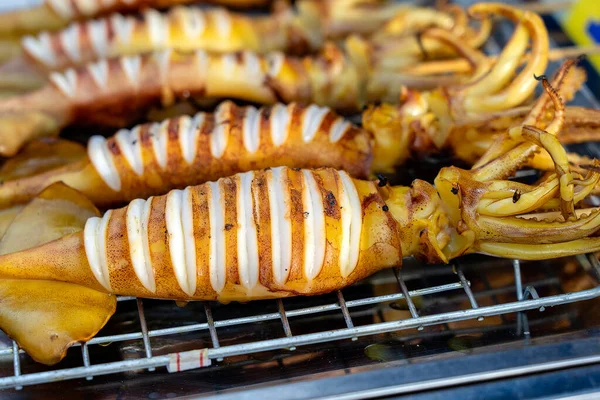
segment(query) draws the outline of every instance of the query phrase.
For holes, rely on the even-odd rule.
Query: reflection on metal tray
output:
[[[15,344],[4,336],[0,337],[0,387],[5,389],[3,398],[39,397],[60,398],[66,394],[88,398],[170,398],[201,395],[228,398],[307,398],[343,396],[347,399],[413,393],[425,399],[451,395],[460,398],[478,398],[483,391],[491,397],[541,397],[549,394],[597,391],[600,381],[600,338],[600,264],[594,254],[540,262],[523,262],[476,256],[464,257],[449,265],[425,266],[414,260],[407,259],[401,271],[384,271],[343,291],[323,296],[237,304],[193,303],[181,307],[172,302],[121,298],[116,313],[102,331],[86,344],[72,347],[63,361],[53,368],[39,365],[17,349]],[[409,183],[413,178],[431,179],[441,166],[454,160],[439,158],[404,168],[396,177],[396,183]],[[211,366],[170,374],[165,367],[172,361],[198,355],[198,349],[206,349]],[[487,51],[496,53],[510,34],[510,26],[500,26]],[[598,103],[588,86],[576,98],[573,104],[598,107]],[[591,156],[600,156],[596,142],[570,148]],[[594,71],[589,70],[592,87],[600,82]],[[564,34],[553,36],[564,45]],[[550,29],[558,26],[550,19],[546,19]]]

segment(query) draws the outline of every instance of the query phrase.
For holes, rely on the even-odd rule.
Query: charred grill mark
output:
[[[117,141],[111,140],[107,141],[107,142],[109,150],[112,154],[116,156],[120,156],[122,154],[120,148],[116,142]]]
[[[169,141],[177,141],[179,137],[180,119],[178,118],[174,118],[169,121],[167,128],[167,132],[168,134],[167,136]]]
[[[263,121],[267,121],[270,119],[272,111],[273,106],[263,106],[265,107],[261,107],[260,112],[261,110],[261,116]]]
[[[234,229],[237,225],[238,212],[237,207],[237,185],[233,177],[220,180],[222,187],[222,196],[224,197],[225,217],[225,238],[226,248],[230,248],[237,249],[237,229]],[[239,265],[239,256],[236,251],[226,253],[226,282],[238,285],[240,284],[240,279],[237,266]]]
[[[341,217],[340,210],[338,203],[335,196],[333,192],[322,189],[326,193],[323,197],[323,201],[324,209],[326,216],[336,219],[338,219]]]
[[[378,193],[370,193],[370,194],[363,198],[361,206],[363,214],[364,214],[366,209],[370,206],[371,203],[375,202],[379,202],[380,197]]]

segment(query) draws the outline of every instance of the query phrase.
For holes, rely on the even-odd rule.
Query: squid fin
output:
[[[15,279],[0,279],[0,328],[34,359],[39,362],[50,365],[57,363],[64,357],[69,346],[74,343],[88,340],[100,330],[116,310],[116,300],[114,296],[74,284],[43,280]],[[87,218],[99,215],[98,211],[85,196],[61,183],[55,183],[47,188],[21,210],[11,223],[0,242],[0,253],[6,254],[54,240],[68,233],[82,229]]]

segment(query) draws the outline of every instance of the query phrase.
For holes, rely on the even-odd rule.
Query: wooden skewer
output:
[[[445,60],[424,62],[409,68],[403,71],[404,73],[417,76],[426,75],[431,75],[449,73],[466,73],[470,72],[472,68],[466,59],[457,59],[455,60]],[[587,46],[576,46],[550,49],[548,56],[549,60],[553,61],[585,55],[591,56],[596,55],[600,55],[600,45],[589,45]],[[522,62],[526,62],[530,54],[526,54],[523,58]],[[496,61],[497,55],[489,57],[492,61]]]

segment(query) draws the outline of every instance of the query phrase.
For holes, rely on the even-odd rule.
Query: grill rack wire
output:
[[[204,311],[207,322],[150,330],[145,316],[143,300],[132,297],[119,297],[118,302],[136,302],[140,328],[140,332],[135,332],[94,337],[86,343],[73,345],[81,348],[82,366],[23,374],[21,370],[21,357],[26,357],[14,340],[8,348],[0,349],[0,357],[12,356],[13,375],[0,377],[0,389],[13,388],[20,391],[24,386],[81,378],[91,380],[97,376],[140,370],[154,371],[170,364],[171,354],[155,355],[151,340],[164,336],[208,330],[212,347],[207,349],[207,358],[219,362],[228,357],[282,349],[293,351],[299,346],[349,339],[354,341],[363,336],[412,329],[421,331],[424,327],[468,320],[482,321],[487,317],[517,313],[517,335],[530,338],[528,317],[523,311],[536,310],[543,311],[547,308],[600,297],[600,263],[594,253],[575,257],[581,267],[595,278],[593,288],[569,293],[540,297],[534,286],[523,284],[520,260],[512,260],[512,265],[517,301],[496,304],[489,306],[479,306],[458,258],[452,265],[457,278],[455,282],[408,291],[402,272],[397,268],[393,272],[399,288],[396,293],[360,298],[347,301],[341,291],[337,291],[337,301],[322,305],[286,310],[282,300],[274,300],[277,304],[277,312],[219,320],[213,318],[211,304],[204,302]],[[284,337],[246,343],[221,346],[217,329],[263,322],[280,319]],[[405,300],[411,318],[354,326],[350,312],[351,308],[388,302]],[[88,348],[91,346],[142,339],[145,356],[141,358],[95,364],[91,361]],[[421,316],[412,298],[462,290],[471,307],[453,311]],[[336,311],[341,311],[346,328],[298,335],[293,334],[289,319],[301,316]],[[510,33],[510,27],[504,26],[505,30],[500,40],[496,34],[485,47],[490,53],[497,53],[500,49],[499,42],[504,42]],[[586,84],[580,92],[585,104],[599,109],[600,104]],[[598,149],[589,144],[591,153],[597,153]]]
[[[356,340],[357,337],[410,329],[422,330],[426,326],[469,320],[483,321],[487,317],[517,313],[517,333],[526,338],[530,336],[528,318],[524,311],[537,309],[542,313],[546,308],[600,297],[600,262],[594,253],[575,257],[584,270],[592,273],[596,279],[594,288],[570,293],[540,297],[534,286],[522,284],[520,260],[512,260],[517,301],[480,307],[459,262],[452,263],[457,278],[456,282],[409,291],[400,270],[393,270],[399,290],[395,293],[346,301],[341,290],[336,292],[338,302],[286,311],[282,299],[276,300],[278,312],[214,321],[209,301],[204,303],[207,322],[148,331],[144,310],[143,300],[132,297],[119,297],[118,302],[136,302],[141,330],[137,332],[95,337],[86,343],[73,345],[81,347],[83,366],[26,374],[21,373],[20,358],[23,353],[14,341],[11,348],[0,350],[0,356],[13,355],[14,376],[0,378],[0,389],[13,388],[20,390],[24,386],[80,378],[91,380],[96,376],[143,369],[153,371],[170,363],[171,355],[153,356],[152,339],[162,336],[209,330],[213,348],[206,349],[208,358],[218,362],[227,357],[281,349],[292,351],[300,346],[346,339]],[[281,321],[284,337],[226,346],[220,346],[217,328],[248,324],[277,319]],[[376,323],[355,327],[351,318],[349,308],[399,300],[405,300],[412,318]],[[125,341],[140,338],[144,343],[145,357],[136,359],[98,364],[92,364],[88,352],[88,346]],[[456,311],[420,316],[412,298],[457,290],[463,291],[471,307]],[[346,328],[293,336],[288,318],[340,310],[344,318]]]

